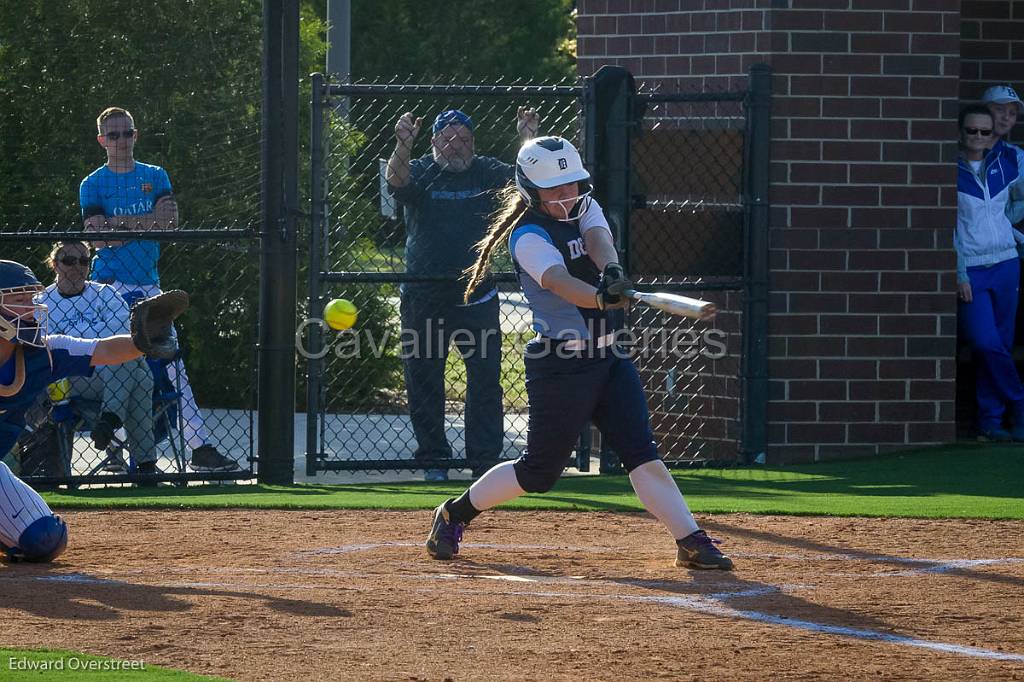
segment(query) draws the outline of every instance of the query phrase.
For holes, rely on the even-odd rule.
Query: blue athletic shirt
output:
[[[85,178],[80,185],[80,203],[83,220],[98,215],[110,218],[151,213],[159,198],[172,194],[172,187],[166,171],[161,167],[135,161],[134,169],[124,173],[116,173],[104,165]],[[108,283],[113,281],[138,285],[160,285],[157,264],[160,253],[159,243],[151,240],[130,240],[119,246],[100,248],[94,258],[91,279]]]
[[[475,245],[487,232],[491,215],[497,209],[496,192],[513,180],[513,170],[511,166],[491,157],[475,156],[469,168],[461,172],[447,172],[428,155],[410,162],[409,183],[402,187],[391,187],[390,191],[404,206],[407,235],[405,256],[407,272],[411,274],[443,275],[451,278],[451,282],[421,283],[403,283],[403,291],[428,291],[437,300],[461,304],[464,283],[458,280],[465,269],[474,263],[476,256]],[[473,303],[496,294],[494,281],[488,277],[473,293]]]
[[[91,376],[93,369],[90,365],[98,339],[82,339],[61,335],[48,335],[46,339],[47,349],[21,345],[17,346],[10,359],[0,367],[0,457],[6,455],[16,442],[25,426],[24,413],[34,404],[43,390],[51,383],[70,376]],[[19,373],[23,379],[19,384]]]

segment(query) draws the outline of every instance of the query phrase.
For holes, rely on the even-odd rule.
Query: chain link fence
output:
[[[495,259],[493,283],[499,294],[489,299],[485,290],[468,306],[462,306],[462,270],[473,262],[473,245],[480,239],[497,204],[497,191],[509,183],[520,140],[517,124],[520,108],[536,110],[540,118],[539,132],[579,141],[581,125],[580,88],[572,83],[539,86],[519,83],[488,86],[375,84],[324,85],[322,104],[314,107],[314,136],[318,120],[323,120],[323,157],[313,162],[314,231],[309,313],[318,317],[326,302],[337,297],[352,301],[360,313],[352,330],[310,335],[323,359],[311,359],[307,399],[319,427],[309,426],[307,469],[362,470],[481,468],[497,459],[516,457],[525,443],[526,405],[522,348],[532,335],[530,314],[515,282],[507,251]],[[396,124],[408,111],[415,134],[405,162],[412,175],[405,189],[389,190],[386,168],[396,148]],[[453,109],[466,113],[472,128],[472,148],[456,137],[446,138],[456,127],[431,129],[437,115]],[[469,163],[465,173],[443,173],[440,164]]]
[[[633,187],[636,203],[630,215],[628,246],[629,270],[644,288],[683,292],[715,302],[720,312],[711,323],[682,321],[651,310],[635,310],[630,322],[636,328],[674,338],[673,352],[641,353],[636,360],[648,392],[654,429],[666,463],[687,466],[713,461],[736,462],[739,452],[741,405],[740,361],[743,347],[744,282],[746,254],[744,235],[744,159],[746,115],[742,93],[639,91],[638,100],[646,104],[639,135],[633,145]]]
[[[459,277],[495,206],[495,190],[506,184],[519,144],[515,123],[520,106],[540,111],[540,133],[565,136],[584,150],[585,88],[578,84],[489,86],[378,84],[330,84],[314,79],[311,187],[313,200],[308,315],[319,319],[328,300],[345,297],[360,310],[355,327],[340,333],[308,320],[302,353],[307,360],[307,471],[356,471],[477,469],[480,454],[510,459],[518,457],[526,441],[526,400],[522,348],[532,336],[531,315],[514,278],[506,248],[495,257],[494,280],[499,294],[493,306],[500,335],[499,381],[502,442],[497,452],[480,442],[496,416],[492,390],[473,390],[473,372],[487,372],[461,358],[459,340],[450,338],[452,325],[473,327],[478,320],[458,306],[464,284]],[[744,93],[640,93],[636,99],[647,106],[633,150],[633,207],[619,247],[627,254],[630,275],[645,289],[694,292],[715,302],[722,311],[713,323],[683,322],[651,309],[634,307],[629,316],[636,361],[646,384],[655,432],[668,463],[736,462],[740,438],[745,257],[744,240]],[[438,172],[466,141],[436,137],[430,127],[437,114],[455,108],[471,116],[476,159],[465,173]],[[388,166],[396,149],[396,125],[406,112],[418,132],[409,155],[414,192],[395,190],[394,169],[389,183]],[[417,325],[433,343],[434,359],[426,370],[413,368],[402,342]],[[601,450],[597,431],[581,434],[580,469],[589,468],[589,454]],[[475,205],[469,217],[454,206],[458,199]]]

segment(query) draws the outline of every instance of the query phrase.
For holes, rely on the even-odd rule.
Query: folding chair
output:
[[[184,455],[185,449],[180,405],[181,391],[171,382],[167,367],[172,360],[146,360],[154,379],[154,387],[152,397],[154,443],[158,445],[167,439],[171,449],[176,473],[183,473],[187,462]],[[102,407],[100,401],[68,395],[70,385],[59,382],[48,387],[51,404],[50,419],[60,431],[60,456],[66,475],[71,476],[75,434],[83,432],[91,432],[102,414]],[[88,476],[94,476],[107,466],[123,463],[122,454],[128,452],[128,473],[135,473],[137,465],[126,442],[115,434],[105,452],[105,457],[88,471]]]

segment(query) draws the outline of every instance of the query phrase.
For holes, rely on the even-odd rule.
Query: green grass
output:
[[[1024,519],[1024,447],[959,445],[869,459],[796,466],[689,470],[673,473],[694,512],[934,518]],[[117,488],[45,493],[51,505],[63,509],[131,508],[377,509],[427,509],[465,489],[465,482],[440,483],[415,482],[378,484],[269,486],[201,486],[147,490]],[[635,511],[642,509],[625,476],[564,476],[550,493],[524,496],[503,506],[508,509]]]
[[[63,682],[75,679],[92,679],[108,681],[125,681],[144,680],[148,682],[172,681],[176,682],[222,680],[226,678],[209,677],[145,664],[142,670],[128,669],[113,669],[121,660],[61,650],[34,650],[0,649],[0,677],[5,680],[25,680]]]

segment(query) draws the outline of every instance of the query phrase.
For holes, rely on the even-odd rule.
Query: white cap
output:
[[[1024,108],[1024,104],[1012,87],[1008,85],[998,85],[988,88],[984,93],[981,100],[985,104],[992,103],[1004,103],[1015,102],[1018,106],[1019,111]]]

